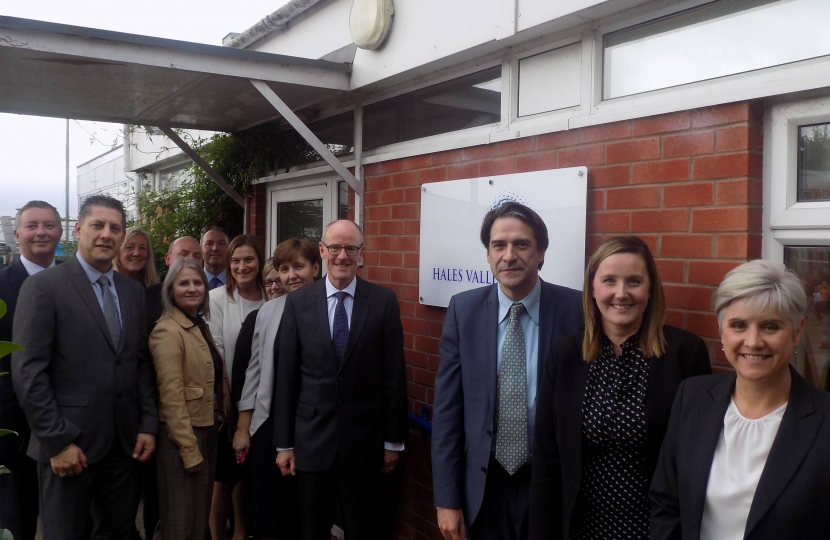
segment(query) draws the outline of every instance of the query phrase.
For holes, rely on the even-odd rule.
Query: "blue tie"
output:
[[[349,328],[347,316],[344,303],[344,300],[349,294],[341,291],[334,294],[337,300],[332,329],[332,338],[338,360],[342,362],[348,339]]]
[[[219,278],[214,276],[215,277],[212,277],[209,283],[209,290],[212,290],[223,285],[223,284]]]

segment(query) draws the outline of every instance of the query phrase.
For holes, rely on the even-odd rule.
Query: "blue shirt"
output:
[[[107,277],[109,281],[109,289],[115,303],[119,317],[123,329],[123,321],[121,317],[121,311],[118,296],[114,282],[114,272],[111,265],[107,273],[102,273],[90,265],[81,257],[80,253],[76,253],[76,257],[91,283],[98,302],[103,312],[103,295],[102,288],[96,281],[103,275]]]
[[[541,280],[537,279],[535,286],[525,298],[519,301],[525,308],[525,312],[519,317],[523,329],[526,353],[528,425],[528,449],[532,454],[536,407],[537,378],[539,347],[539,319],[541,288]],[[498,338],[497,361],[497,374],[501,367],[502,361],[502,353],[509,316],[510,309],[514,302],[504,294],[498,285]],[[495,449],[495,437],[493,443]]]
[[[204,269],[209,286],[211,281],[214,277],[219,279],[222,285],[227,285],[227,269],[225,269],[217,275],[211,274],[205,267]]]

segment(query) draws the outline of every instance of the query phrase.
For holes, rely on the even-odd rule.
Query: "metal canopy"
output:
[[[212,131],[235,132],[281,117],[302,135],[361,197],[362,185],[304,125],[302,119],[312,119],[318,109],[353,99],[347,95],[351,68],[349,64],[280,55],[0,16],[0,112],[162,127],[170,137],[170,128],[202,129]],[[195,161],[239,204],[245,201],[201,159]],[[191,158],[196,152],[174,135],[172,139]]]
[[[248,128],[279,116],[270,104],[247,80],[254,79],[265,81],[292,110],[299,112],[322,103],[344,99],[349,83],[350,65],[121,33],[0,16],[0,112],[156,126],[165,126],[231,132]]]

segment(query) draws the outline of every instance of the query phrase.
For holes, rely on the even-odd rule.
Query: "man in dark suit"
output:
[[[7,375],[0,377],[0,428],[16,431],[18,435],[10,435],[0,438],[0,463],[6,466],[12,473],[0,477],[0,529],[9,529],[16,540],[32,540],[36,532],[38,508],[36,464],[32,459],[25,455],[25,446],[28,436],[28,425],[14,393],[11,377]],[[0,299],[6,304],[7,312],[0,320],[0,341],[11,341],[14,317],[19,293],[24,281],[30,276],[55,265],[55,251],[62,233],[58,211],[49,203],[35,200],[27,203],[19,209],[15,218],[14,235],[19,245],[20,259],[0,270]],[[11,373],[11,356],[0,357],[0,373]]]
[[[227,253],[229,245],[229,238],[226,231],[219,227],[213,226],[208,228],[203,232],[201,240],[201,246],[205,272],[208,280],[209,291],[227,284],[227,270],[226,265]]]
[[[402,327],[397,299],[393,292],[355,277],[363,249],[363,233],[353,222],[341,220],[327,226],[318,247],[329,271],[326,278],[291,293],[287,299],[281,325],[275,412],[275,444],[278,450],[277,463],[284,475],[298,474],[303,540],[329,540],[336,502],[338,497],[343,514],[346,537],[364,540],[378,538],[377,512],[381,473],[388,473],[395,468],[407,432],[406,413],[407,402]]]
[[[527,206],[508,201],[487,214],[482,222],[481,237],[496,284],[457,294],[451,300],[445,320],[440,345],[440,362],[435,388],[432,454],[434,501],[438,511],[438,525],[446,540],[521,539],[527,536],[530,479],[537,376],[553,341],[580,330],[582,322],[581,292],[543,282],[538,276],[549,244],[547,229],[541,217]]]
[[[37,461],[43,535],[50,540],[81,540],[91,510],[93,518],[93,539],[130,539],[137,507],[137,462],[144,462],[153,454],[158,423],[156,387],[148,354],[143,286],[113,271],[111,263],[124,239],[126,216],[121,202],[102,194],[86,198],[80,209],[75,231],[78,241],[78,254],[67,262],[27,278],[21,290],[14,321],[14,341],[25,349],[12,355],[13,386],[32,430],[27,454]]]

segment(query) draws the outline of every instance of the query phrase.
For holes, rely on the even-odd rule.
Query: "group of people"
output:
[[[347,539],[380,539],[378,508],[382,475],[396,469],[407,433],[404,339],[396,294],[356,276],[365,245],[361,228],[345,219],[328,224],[318,245],[302,238],[282,241],[266,261],[256,238],[244,234],[230,240],[222,229],[208,228],[199,241],[187,236],[173,241],[164,259],[169,270],[159,284],[148,234],[127,228],[123,206],[107,196],[93,196],[79,208],[77,256],[56,267],[53,252],[62,231],[56,209],[36,200],[21,208],[14,222],[22,259],[0,273],[0,293],[14,319],[0,318],[0,340],[11,338],[25,348],[11,357],[12,386],[0,377],[1,425],[27,435],[0,439],[0,457],[13,473],[0,476],[0,527],[16,529],[15,538],[31,539],[39,501],[44,539],[130,538],[139,497],[143,492],[148,539],[222,539],[232,507],[235,538],[328,540],[338,503]],[[480,238],[497,283],[453,296],[444,321],[434,399],[432,471],[438,527],[446,540],[830,538],[830,515],[823,511],[830,496],[830,469],[823,464],[830,449],[830,395],[809,386],[789,364],[801,338],[809,305],[803,282],[781,265],[753,260],[730,271],[716,292],[715,307],[724,355],[735,372],[712,376],[708,349],[698,336],[664,324],[667,306],[658,270],[648,246],[639,237],[609,237],[589,257],[582,293],[540,280],[550,239],[542,218],[527,206],[508,201],[486,213]]]
[[[715,307],[724,355],[735,372],[713,376],[705,342],[689,332],[665,325],[666,302],[657,266],[647,245],[637,237],[612,237],[601,243],[587,262],[582,293],[545,283],[538,276],[549,244],[547,228],[537,214],[521,204],[506,203],[488,213],[481,227],[481,240],[497,284],[455,295],[449,306],[440,343],[440,363],[436,382],[432,451],[434,498],[439,528],[446,540],[585,539],[806,539],[830,537],[830,518],[825,510],[830,497],[830,468],[825,465],[830,443],[830,395],[812,387],[789,365],[802,336],[808,301],[803,283],[782,265],[760,260],[747,262],[730,271],[717,289]]]
[[[208,227],[200,241],[187,236],[173,240],[164,258],[168,272],[159,283],[149,234],[138,228],[126,228],[126,214],[120,201],[98,194],[82,202],[76,227],[77,255],[57,265],[53,253],[62,233],[58,211],[46,202],[32,201],[19,210],[15,224],[21,259],[0,272],[0,296],[9,310],[0,327],[0,340],[12,340],[24,348],[11,357],[11,379],[3,382],[1,426],[19,431],[0,457],[12,472],[0,478],[0,528],[10,528],[17,539],[34,539],[38,511],[44,539],[130,539],[136,536],[134,523],[140,496],[144,498],[145,539],[224,539],[231,507],[234,538],[329,539],[338,500],[345,530],[353,538],[375,538],[379,533],[374,512],[381,475],[395,469],[407,431],[403,333],[395,294],[356,277],[365,242],[360,228],[350,221],[336,221],[326,226],[319,246],[306,239],[285,240],[267,261],[255,236],[241,235],[230,241],[223,229]],[[321,280],[324,259],[329,274]]]

